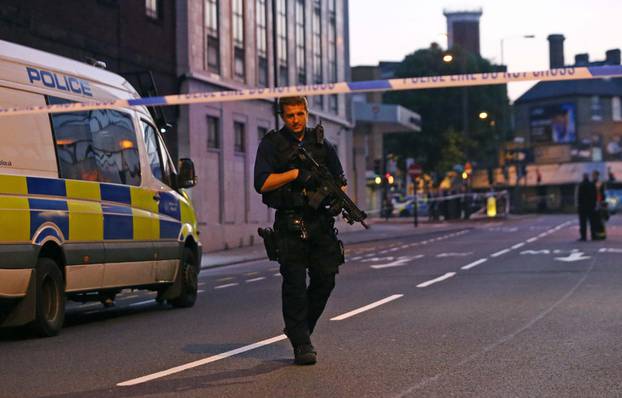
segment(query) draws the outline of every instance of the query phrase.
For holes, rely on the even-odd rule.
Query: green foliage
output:
[[[495,161],[496,147],[503,141],[509,115],[506,85],[491,85],[463,88],[456,88],[398,91],[385,94],[384,99],[387,103],[399,104],[420,114],[422,119],[422,132],[412,134],[396,134],[387,136],[386,151],[402,157],[413,157],[424,164],[425,169],[442,173],[449,170],[456,164],[470,160],[484,167],[493,165]],[[463,50],[457,47],[448,52],[433,43],[430,48],[420,49],[405,57],[396,71],[396,78],[490,72],[503,70],[501,66],[494,65],[480,56]],[[463,122],[463,94],[467,95],[467,131],[464,135],[465,126]],[[443,56],[450,52],[454,58],[451,63],[443,62]],[[483,111],[489,114],[488,120],[480,120],[478,114]]]

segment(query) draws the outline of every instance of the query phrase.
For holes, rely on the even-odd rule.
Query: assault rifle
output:
[[[365,222],[367,215],[364,211],[360,210],[341,188],[341,186],[333,175],[326,167],[321,165],[300,145],[298,149],[297,157],[303,168],[309,172],[313,181],[317,184],[317,189],[309,193],[309,205],[316,210],[322,206],[326,207],[331,215],[337,215],[341,213],[343,217],[349,224],[353,224],[359,221],[367,230],[369,227]]]

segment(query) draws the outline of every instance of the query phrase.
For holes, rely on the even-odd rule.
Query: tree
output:
[[[391,135],[387,137],[386,148],[388,152],[394,153],[401,157],[413,157],[422,162],[427,170],[443,173],[451,169],[454,164],[463,163],[468,160],[483,166],[492,166],[496,161],[496,149],[505,137],[503,133],[507,126],[508,104],[506,85],[467,87],[468,107],[468,130],[465,135],[465,127],[463,122],[462,93],[463,88],[454,88],[398,91],[385,94],[385,102],[401,105],[420,114],[422,119],[422,132],[415,134]],[[418,50],[404,58],[397,69],[395,78],[422,76],[450,75],[501,71],[503,67],[495,65],[478,55],[455,47],[448,52],[433,42],[429,48]],[[454,60],[449,63],[443,62],[443,56],[451,52]],[[483,110],[490,116],[482,121],[478,115]]]

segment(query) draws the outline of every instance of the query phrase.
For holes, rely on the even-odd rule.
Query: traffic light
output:
[[[388,184],[391,185],[394,183],[394,178],[390,173],[386,173],[385,175],[385,179]]]

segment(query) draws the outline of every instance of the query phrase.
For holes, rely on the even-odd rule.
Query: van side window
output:
[[[163,173],[162,162],[158,148],[158,141],[155,128],[151,125],[142,120],[141,121],[141,127],[143,131],[144,137],[148,158],[149,163],[153,176],[159,180],[164,182],[163,179]]]
[[[52,123],[59,166],[60,178],[134,185],[140,185],[141,178],[139,156],[135,133],[131,117],[123,112],[107,109],[80,112],[72,112],[51,114]],[[57,104],[71,102],[66,100],[54,97],[48,97],[48,104]]]

